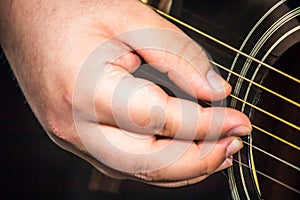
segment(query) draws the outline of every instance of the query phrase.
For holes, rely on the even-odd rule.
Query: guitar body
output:
[[[300,143],[300,132],[298,128],[300,124],[300,116],[299,107],[231,73],[216,67],[220,72],[233,86],[232,94],[242,100],[230,97],[219,103],[240,110],[249,116],[255,127],[249,137],[243,138],[245,146],[234,159],[234,165],[228,171],[228,181],[233,199],[300,199],[300,175],[299,171],[300,161],[300,150],[283,142],[291,142],[299,149]],[[169,14],[241,51],[278,69],[284,73],[300,79],[300,0],[281,1],[277,0],[263,0],[249,1],[245,0],[235,1],[221,1],[197,0],[179,1],[174,0]],[[300,84],[280,74],[273,70],[259,64],[181,25],[177,24],[188,34],[207,50],[215,62],[240,75],[296,102],[300,102]],[[255,108],[258,107],[282,119],[283,122]]]

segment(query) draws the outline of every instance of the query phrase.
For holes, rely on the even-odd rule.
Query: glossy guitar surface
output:
[[[279,0],[249,1],[245,0],[235,1],[230,0],[213,2],[208,0],[194,0],[174,1],[148,1],[148,3],[160,8],[177,19],[165,17],[180,27],[209,52],[215,64],[216,69],[230,82],[233,87],[231,96],[219,104],[235,108],[247,114],[253,123],[253,131],[249,137],[243,138],[244,147],[234,159],[234,166],[228,170],[228,181],[233,199],[300,199],[300,111],[299,107],[300,95],[300,0]],[[203,36],[202,32],[212,37]],[[227,45],[220,44],[219,40]],[[188,25],[192,26],[193,30]]]

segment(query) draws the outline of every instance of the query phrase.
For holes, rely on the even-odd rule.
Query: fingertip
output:
[[[243,148],[243,146],[244,146],[242,141],[239,137],[235,137],[227,147],[226,150],[226,157],[228,158],[239,151],[239,150]]]
[[[250,134],[251,132],[251,128],[247,127],[249,126],[242,125],[240,126],[238,126],[230,130],[227,134],[229,136],[235,136],[233,135],[240,136],[245,136]]]
[[[198,79],[191,80],[190,82],[192,86],[191,88],[193,89],[192,92],[188,93],[193,96],[194,95],[199,99],[206,101],[218,101],[227,97],[230,94],[232,86],[228,83],[220,76],[218,78],[214,78],[213,77],[214,81],[211,78],[211,81],[216,85],[218,84],[222,86],[215,86],[215,87],[219,87],[222,89],[218,90],[214,89],[214,87],[211,83],[209,83],[206,76],[203,77],[199,77]],[[219,83],[215,83],[215,82],[217,82]]]
[[[213,101],[217,101],[226,98],[231,92],[232,88],[230,84],[225,80],[215,71],[211,68],[210,68],[205,75],[201,77],[200,75],[198,79],[194,79],[193,84],[193,88],[196,88],[197,97],[200,99],[204,100]]]
[[[229,156],[229,157],[225,159],[223,163],[213,172],[215,173],[221,171],[227,168],[232,166],[233,164],[233,156]]]
[[[230,128],[226,129],[224,133],[226,133],[227,136],[246,136],[252,133],[252,124],[249,118],[246,114],[241,112],[237,110],[232,108],[228,108],[227,111],[228,116],[227,116],[229,120],[227,121]]]
[[[227,92],[231,90],[231,88],[230,84],[226,81],[216,72],[211,68],[212,69],[209,69],[206,75],[206,79],[209,85],[211,90],[215,93],[229,93]]]

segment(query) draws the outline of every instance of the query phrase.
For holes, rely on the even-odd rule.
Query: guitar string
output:
[[[273,68],[272,70],[273,70],[299,83],[300,83],[300,81],[296,78],[277,69],[267,64],[260,61],[253,57],[242,52],[227,44],[193,27],[184,22],[180,21],[180,20],[169,15],[155,8],[150,6],[150,7],[164,16],[165,16],[174,21],[194,31],[195,32],[200,34],[230,49],[231,50],[235,51],[235,52],[255,61],[264,66],[267,65],[268,69]],[[300,107],[300,103],[296,102],[295,101],[280,94],[253,81],[236,73],[233,71],[226,68],[219,64],[218,64],[211,60],[210,62],[233,74],[234,74],[240,78],[241,78],[250,83],[255,85],[268,92],[298,107]]]
[[[239,50],[242,51],[248,41],[255,31],[262,23],[270,14],[271,13],[286,1],[287,0],[280,0],[261,17],[260,18],[257,22],[252,28],[241,45]],[[237,61],[240,55],[238,53],[235,57],[230,69],[233,69],[234,67],[234,65]],[[230,75],[229,73],[227,81],[228,80],[230,79]]]
[[[180,21],[180,20],[161,11],[151,6],[148,7],[150,7],[157,12],[162,15],[186,27],[193,31],[202,35],[222,45],[233,51],[237,52],[237,53],[246,57],[253,60],[261,65],[266,67],[300,84],[300,80],[273,67],[257,59],[250,56],[245,53],[240,51],[229,45],[205,33],[191,26],[184,22]],[[299,131],[300,131],[300,127],[277,116],[272,114],[271,113],[251,104],[231,94],[230,96],[237,100],[241,101],[249,106],[253,107],[258,110],[269,116],[274,118],[285,124],[294,128]],[[300,107],[300,104],[282,95],[277,93],[272,90],[265,87],[248,79],[247,81],[251,83],[254,83],[261,86],[259,87],[282,99],[289,102],[298,107]],[[247,78],[244,77],[232,71],[227,69],[227,71],[231,72],[232,74],[236,74],[237,76],[246,80]],[[222,65],[217,65],[220,66]]]
[[[176,22],[193,31],[204,36],[213,41],[239,54],[260,64],[261,65],[266,67],[300,84],[300,80],[294,77],[275,68],[270,65],[263,62],[227,44],[203,32],[167,14],[151,6],[150,7],[160,14]],[[293,191],[297,193],[300,193],[300,191],[276,179],[275,178],[256,170],[257,173],[262,175],[271,180]],[[269,92],[299,107],[299,104],[281,95],[269,90],[266,90]],[[257,129],[264,133],[268,133],[268,132],[256,126],[253,127]],[[234,159],[234,161],[250,169],[250,167]],[[269,153],[262,150],[262,152],[274,158],[275,156]],[[299,126],[291,125],[298,130],[299,130]],[[295,145],[289,145],[292,146],[296,146],[299,151],[299,147]],[[284,140],[280,138],[280,141],[286,141]],[[275,139],[279,139],[278,135]],[[231,97],[235,97],[232,94]],[[251,104],[247,102],[249,106]],[[291,166],[290,162],[288,165]],[[237,100],[242,100],[238,98]],[[242,101],[245,103],[244,99]],[[268,135],[272,135],[274,134],[270,134]],[[278,119],[277,116],[276,119]],[[264,89],[266,88],[261,88]],[[281,121],[283,120],[278,120]]]
[[[299,84],[300,84],[300,79],[299,79],[288,74],[282,71],[277,69],[270,65],[261,61],[260,60],[249,55],[222,41],[200,30],[178,19],[156,8],[152,6],[148,5],[151,8],[159,14],[181,25],[203,36],[223,46],[228,49],[233,51],[253,61],[269,69],[274,71],[287,78],[292,80]]]
[[[231,94],[229,96],[249,106],[269,116],[289,126],[299,131],[300,131],[300,127],[290,122],[275,115],[261,108],[246,101],[238,97]]]
[[[279,161],[286,165],[287,165],[299,171],[300,170],[299,167],[296,166],[282,159],[277,157],[266,151],[261,149],[262,148],[257,147],[252,144],[251,146],[255,148],[254,149],[259,151],[266,155]],[[298,150],[300,150],[300,147],[296,146],[296,145],[289,142],[265,130],[257,126],[253,125],[251,126],[261,132],[266,134],[290,146]],[[142,73],[147,77],[157,81],[161,83],[162,81],[163,83],[163,85],[168,87],[172,91],[173,91],[179,88],[177,88],[166,81],[159,78],[155,76],[148,72],[144,71],[140,71],[140,73]],[[298,193],[300,191],[272,177],[261,172],[256,170],[256,174],[257,173],[291,190]],[[250,167],[245,164],[240,162],[236,160],[233,160],[238,163],[239,163],[245,167],[249,168],[250,170]],[[212,105],[208,102],[203,102],[206,104],[210,106]],[[250,144],[244,141],[242,142],[250,146]]]
[[[257,173],[269,179],[278,184],[282,185],[283,187],[287,187],[286,188],[291,190],[299,194],[300,194],[300,190],[297,189],[279,180],[264,173],[260,171],[256,170],[256,174]],[[251,170],[251,167],[247,165],[246,164],[239,161],[235,159],[233,159],[233,161]]]
[[[264,154],[265,154],[282,163],[298,171],[300,171],[300,168],[274,155],[256,146],[251,143],[251,144],[247,142],[244,141],[242,142],[250,147],[253,147],[255,150],[259,151]],[[263,173],[259,171],[254,167],[256,166],[252,166],[252,164],[251,163],[251,169],[253,169],[255,171],[255,175],[256,173],[261,174]],[[279,181],[272,177],[267,175],[268,176],[264,176],[266,177],[272,180],[272,181],[276,180],[275,182]],[[286,185],[288,184],[284,184],[285,186],[289,186],[286,188],[290,189],[293,187]],[[239,156],[239,160],[242,160],[240,158]],[[241,161],[239,162],[242,163]],[[250,170],[250,167],[248,167],[249,168]],[[283,183],[280,181],[278,182],[280,182]],[[243,166],[245,166],[244,164]],[[267,174],[263,174],[265,175]],[[295,191],[294,189],[293,191]],[[255,176],[256,178],[256,175]]]
[[[297,166],[287,161],[272,154],[264,150],[263,149],[256,146],[245,141],[241,141],[245,144],[251,147],[252,147],[258,151],[259,151],[264,154],[266,154],[266,155],[271,157],[284,164],[287,165],[292,168],[298,171],[300,171],[300,167]]]
[[[295,145],[285,140],[258,127],[259,126],[252,125],[253,127],[263,132],[264,133],[266,133],[271,136],[280,141],[285,143],[286,144],[295,148],[298,150],[300,150],[300,147],[298,147]],[[278,160],[283,163],[298,170],[299,172],[299,167],[296,166],[284,160],[273,155],[272,154],[265,151],[257,147],[253,147],[257,150],[261,150],[260,151],[268,156],[269,156],[277,160]],[[147,77],[151,77],[153,79],[159,79],[157,80],[161,82],[164,81],[164,86],[168,85],[168,88],[175,87],[173,86],[167,82],[156,77],[149,73],[145,72],[143,72]],[[293,188],[284,183],[283,183],[276,179],[267,175],[266,177],[290,189],[297,192],[298,191]],[[264,174],[260,172],[256,172],[263,175],[265,175]],[[209,105],[208,101],[207,103],[206,101],[205,103]],[[244,141],[243,141],[244,143],[246,142]],[[252,146],[254,146],[253,144]]]
[[[298,107],[300,107],[300,103],[294,101],[274,91],[262,85],[255,82],[254,81],[247,78],[231,70],[216,62],[211,60],[209,60],[210,62],[219,68],[223,69],[225,71],[229,72],[229,73],[234,75],[246,81],[247,82],[252,84],[272,94],[292,104]]]
[[[300,151],[300,147],[288,141],[281,138],[274,134],[270,133],[270,132],[263,129],[253,124],[252,123],[252,127],[257,130],[265,134],[270,136],[279,141],[286,144],[287,145],[299,151]]]
[[[271,117],[276,119],[285,124],[294,128],[299,131],[300,131],[300,127],[271,113],[252,104],[234,95],[230,94],[229,96],[242,102],[243,103],[247,104],[249,106],[258,110]],[[247,78],[242,76],[237,73],[232,71],[221,65],[213,61],[210,61],[211,63],[224,70],[240,78],[245,80],[254,85],[271,93],[272,94],[278,94],[275,96],[281,96],[281,99],[286,98],[279,94],[274,92],[274,91],[263,86]],[[293,104],[299,107],[300,104],[295,102]],[[289,102],[291,103],[292,102],[288,101]]]
[[[295,149],[300,151],[300,147],[284,139],[279,137],[274,134],[270,133],[270,132],[263,129],[257,126],[252,124],[252,127],[263,133],[268,135],[281,142]],[[143,70],[144,71],[138,71],[147,77],[148,78],[149,78],[154,81],[154,80],[158,83],[162,83],[162,85],[166,86],[172,91],[180,90],[173,85],[168,82],[167,81],[157,77],[152,74],[148,72]],[[212,106],[209,102],[203,101],[202,102],[209,106]],[[238,99],[236,100],[243,101],[245,100]]]

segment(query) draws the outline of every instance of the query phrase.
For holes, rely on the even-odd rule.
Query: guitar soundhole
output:
[[[253,152],[256,170],[269,176],[298,190],[300,190],[300,176],[299,171],[257,150],[253,149]],[[300,166],[299,150],[292,147],[261,132],[254,129],[253,132],[253,145],[262,149],[277,157],[282,159],[296,166]],[[300,126],[300,113],[298,107],[271,94],[263,91],[257,106],[266,110],[297,126]],[[252,119],[252,123],[277,136],[298,146],[300,146],[300,135],[299,131],[292,127],[277,120],[267,116],[259,111],[255,111]],[[297,102],[300,102],[300,85],[274,72],[270,72],[264,82],[264,86],[273,90]],[[262,197],[266,199],[296,199],[300,196],[298,193],[293,191],[258,173],[257,175]],[[299,79],[300,77],[300,43],[298,43],[285,52],[275,65],[281,70]]]

